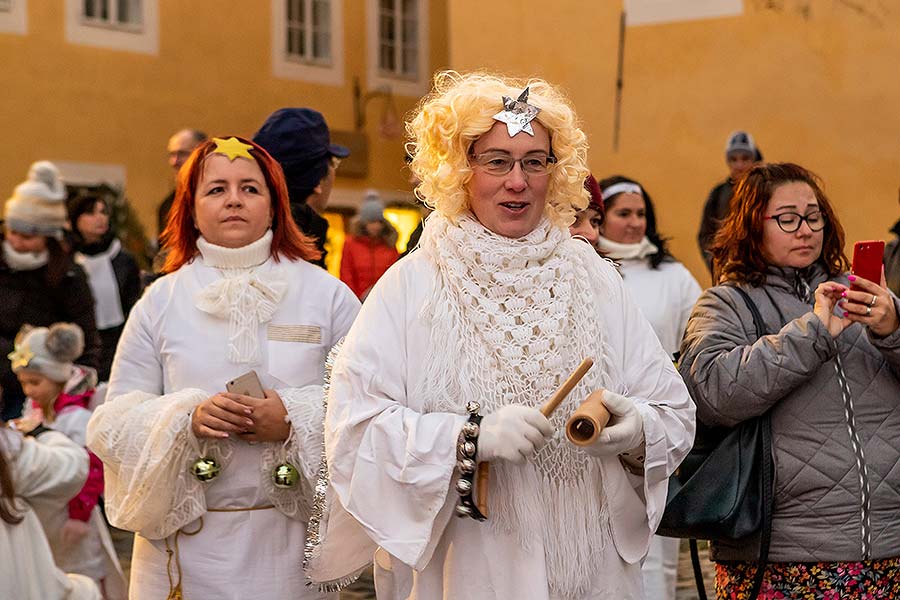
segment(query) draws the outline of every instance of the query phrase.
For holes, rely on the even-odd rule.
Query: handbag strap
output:
[[[771,420],[768,412],[759,417],[762,421],[762,455],[761,465],[763,481],[763,521],[760,536],[760,550],[752,588],[747,598],[751,600],[758,598],[763,580],[770,547],[774,502],[772,453]],[[756,305],[747,292],[737,286],[731,286],[738,292],[750,311],[753,319],[758,339],[766,335],[765,323]]]

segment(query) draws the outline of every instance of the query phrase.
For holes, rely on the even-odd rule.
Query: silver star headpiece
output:
[[[507,126],[509,136],[513,137],[517,134],[522,131],[534,136],[534,132],[531,123],[537,116],[541,109],[527,103],[530,88],[526,87],[515,101],[512,97],[503,96],[503,100],[504,110],[494,115],[493,119],[505,123]]]

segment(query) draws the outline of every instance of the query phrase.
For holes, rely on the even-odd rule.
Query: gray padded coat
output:
[[[751,313],[736,291],[726,284],[707,289],[696,304],[685,333],[679,369],[697,405],[697,419],[705,424],[731,426],[771,409],[775,471],[775,504],[770,562],[856,561],[900,556],[900,329],[882,340],[872,336],[864,326],[854,323],[834,339],[812,311],[814,289],[829,277],[818,263],[804,270],[770,268],[763,287],[742,286],[757,305],[770,333],[757,341]],[[757,544],[718,544],[712,547],[713,560],[756,560],[758,552]],[[848,387],[842,390],[837,365],[841,365]],[[834,280],[847,285],[846,275]]]

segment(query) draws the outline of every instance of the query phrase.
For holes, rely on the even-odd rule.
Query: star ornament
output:
[[[496,114],[492,118],[507,125],[508,134],[511,138],[523,131],[529,135],[534,136],[534,132],[531,123],[537,116],[541,109],[527,103],[530,88],[526,87],[515,101],[506,95],[502,97],[503,100],[504,110]]]
[[[29,347],[25,345],[21,346],[16,346],[13,352],[9,353],[7,356],[11,362],[11,366],[13,370],[27,367],[30,361],[34,356],[33,352],[31,352]]]
[[[240,157],[252,160],[256,160],[248,151],[254,147],[244,143],[233,136],[227,139],[213,138],[216,146],[212,153],[224,154],[231,162]]]

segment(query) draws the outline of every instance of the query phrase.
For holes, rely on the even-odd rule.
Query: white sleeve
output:
[[[117,346],[106,394],[107,400],[111,400],[122,394],[138,390],[158,396],[164,392],[163,369],[155,333],[158,329],[153,323],[151,294],[146,294],[133,306]]]
[[[190,421],[192,411],[208,395],[200,389],[187,389],[167,395],[158,396],[139,391],[121,394],[98,407],[89,422],[87,432],[87,447],[100,458],[104,465],[106,508],[110,523],[117,527],[140,533],[151,540],[164,538],[202,515],[206,509],[203,484],[191,474],[191,467],[198,457],[199,446],[191,431]],[[226,467],[229,447],[225,441],[208,440],[207,453],[219,462],[221,469]]]
[[[679,303],[677,317],[677,337],[679,344],[684,334],[690,315],[697,300],[703,292],[702,288],[690,272],[683,265],[679,264],[680,285],[679,286]]]
[[[36,437],[23,437],[13,472],[13,486],[17,496],[27,500],[39,498],[43,501],[57,499],[61,507],[78,493],[86,481],[89,465],[88,453],[61,433],[49,431]]]
[[[455,465],[456,441],[466,417],[448,413],[424,414],[411,408],[407,393],[413,386],[407,371],[408,335],[415,335],[406,306],[411,287],[403,281],[401,270],[395,268],[390,270],[369,295],[341,350],[334,367],[325,423],[325,443],[331,483],[343,507],[361,524],[373,541],[406,564],[418,569],[426,566],[447,522],[437,515],[447,500]]]
[[[695,428],[695,406],[669,355],[665,352],[649,324],[623,286],[619,302],[621,313],[617,325],[612,318],[607,320],[610,325],[611,341],[619,357],[627,396],[635,401],[643,420],[645,439],[645,451],[643,489],[648,522],[651,530],[655,530],[665,506],[668,479],[692,447]]]

